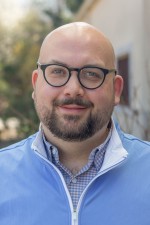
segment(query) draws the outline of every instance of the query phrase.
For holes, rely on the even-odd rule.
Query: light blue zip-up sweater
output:
[[[0,152],[0,225],[150,225],[150,143],[142,141],[132,136],[122,133],[117,127],[115,137],[112,136],[106,153],[103,165],[97,176],[88,186],[81,196],[76,212],[74,212],[71,199],[64,180],[61,174],[56,167],[51,164],[46,158],[39,153],[38,148],[40,148],[36,141],[36,134],[18,143],[3,149]]]

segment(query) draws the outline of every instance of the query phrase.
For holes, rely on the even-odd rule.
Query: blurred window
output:
[[[124,88],[122,93],[121,102],[122,105],[129,105],[129,55],[127,54],[125,55],[121,55],[123,56],[118,57],[117,62],[118,69],[118,73],[123,77],[124,81]]]

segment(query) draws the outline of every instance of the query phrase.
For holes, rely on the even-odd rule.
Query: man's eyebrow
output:
[[[52,60],[47,64],[58,64],[64,66],[69,67],[69,65],[61,61],[56,60]]]
[[[69,68],[73,68],[71,66],[61,61],[56,60],[52,60],[48,63],[51,64],[58,64]],[[90,63],[92,64],[87,64],[83,65],[83,67],[87,67],[90,66],[88,67],[93,66],[103,68],[103,66],[99,64],[95,63],[97,64],[93,63],[94,64]],[[82,67],[81,66],[81,68],[82,68]]]

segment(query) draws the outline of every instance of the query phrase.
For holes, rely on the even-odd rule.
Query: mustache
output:
[[[93,103],[87,100],[79,98],[73,98],[75,99],[71,98],[66,98],[68,99],[58,100],[54,100],[53,105],[54,106],[58,106],[69,105],[73,104],[88,108],[89,107],[93,107]]]

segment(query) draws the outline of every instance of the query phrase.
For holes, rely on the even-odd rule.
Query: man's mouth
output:
[[[73,104],[68,104],[70,105],[61,105],[57,107],[62,111],[62,112],[73,115],[73,114],[77,114],[75,115],[80,114],[84,112],[86,112],[84,111],[88,108],[87,107]]]

